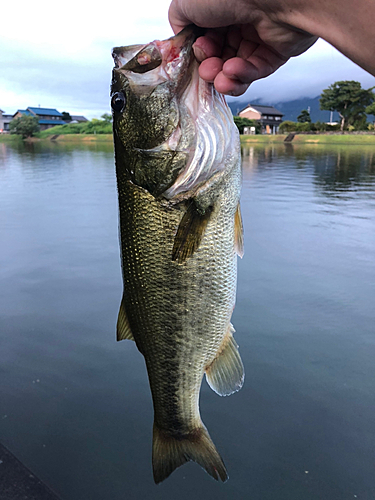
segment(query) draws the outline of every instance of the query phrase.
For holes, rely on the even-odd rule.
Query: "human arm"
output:
[[[301,54],[313,44],[318,37],[322,37],[366,70],[375,75],[374,53],[375,49],[372,33],[375,20],[375,3],[371,0],[357,0],[354,9],[351,0],[178,0],[173,0],[170,7],[169,16],[173,30],[177,32],[187,25],[193,23],[199,26],[209,28],[205,36],[198,38],[194,46],[196,57],[201,63],[199,72],[202,78],[208,81],[213,81],[218,91],[231,95],[241,95],[253,81],[267,76],[275,71],[291,57]]]

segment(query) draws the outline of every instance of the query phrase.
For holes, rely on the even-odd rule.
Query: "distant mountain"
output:
[[[320,96],[313,98],[305,98],[284,102],[275,102],[256,99],[251,101],[251,104],[255,104],[270,105],[274,107],[284,114],[283,120],[297,121],[298,116],[302,110],[310,108],[310,114],[313,122],[319,121],[324,122],[330,121],[330,111],[321,111],[319,102]],[[238,99],[237,101],[227,102],[233,114],[236,115],[249,104],[249,100]],[[333,112],[333,121],[339,122],[339,116],[337,112]]]

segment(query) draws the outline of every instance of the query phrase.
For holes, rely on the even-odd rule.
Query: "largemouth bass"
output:
[[[154,407],[153,448],[153,470],[155,483],[159,483],[171,474],[175,468],[190,460],[197,462],[215,479],[225,481],[228,476],[223,462],[202,422],[199,411],[199,393],[204,373],[210,387],[220,395],[228,395],[242,388],[244,371],[230,321],[235,302],[237,254],[243,256],[242,225],[239,204],[241,181],[240,147],[238,132],[224,98],[212,86],[199,78],[198,65],[193,55],[192,45],[198,35],[196,27],[188,27],[175,37],[143,45],[114,48],[113,55],[115,63],[111,88],[116,169],[119,201],[121,253],[124,290],[117,325],[117,340],[132,339],[145,358]]]

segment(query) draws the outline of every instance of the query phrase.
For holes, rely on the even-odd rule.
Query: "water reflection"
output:
[[[224,486],[215,483],[193,464],[184,466],[158,488],[154,486],[150,467],[152,406],[144,362],[131,343],[115,343],[115,326],[122,289],[117,226],[118,209],[112,144],[10,146],[0,143],[0,368],[0,432],[2,442],[64,498],[71,500],[136,499],[197,498],[271,500],[302,500],[356,498],[375,499],[374,456],[375,360],[375,236],[374,225],[375,205],[374,160],[372,147],[255,145],[243,150],[244,180],[241,203],[245,230],[245,257],[239,261],[238,295],[233,320],[247,377],[243,390],[224,402],[203,383],[201,408],[204,420],[229,469],[230,479]]]
[[[257,145],[242,148],[243,160],[243,167],[245,172],[258,168],[280,168],[283,164],[289,168],[308,169],[313,170],[315,186],[324,194],[328,196],[333,192],[342,193],[343,191],[354,190],[359,187],[364,188],[373,186],[375,182],[375,155],[374,148],[370,146],[332,146],[280,144],[263,146]]]

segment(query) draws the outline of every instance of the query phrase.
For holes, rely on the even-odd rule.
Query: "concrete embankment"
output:
[[[0,444],[0,500],[61,500],[51,489],[40,480],[26,467],[6,448]]]

